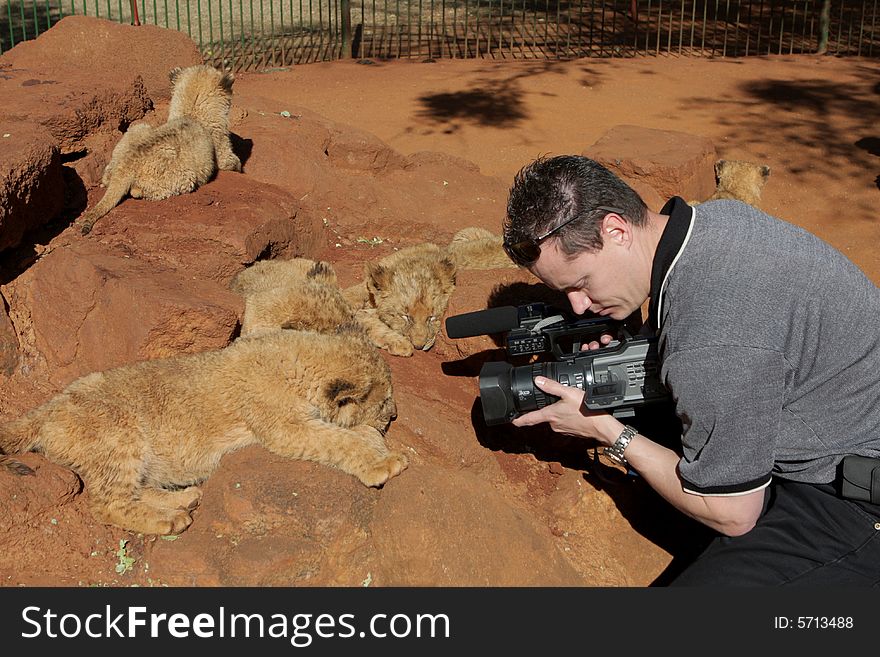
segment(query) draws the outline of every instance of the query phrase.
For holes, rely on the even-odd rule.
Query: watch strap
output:
[[[636,429],[629,425],[625,425],[617,439],[612,445],[606,446],[603,450],[603,454],[616,463],[623,466],[628,466],[628,462],[624,456],[624,452],[632,440],[634,436],[638,433]]]

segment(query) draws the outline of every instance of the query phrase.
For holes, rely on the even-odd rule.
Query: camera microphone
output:
[[[503,306],[447,317],[445,324],[447,336],[453,339],[501,333],[517,328],[520,324],[518,308],[513,306]]]

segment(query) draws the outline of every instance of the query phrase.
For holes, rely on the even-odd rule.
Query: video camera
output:
[[[483,365],[479,376],[480,396],[486,425],[495,425],[509,422],[522,414],[539,409],[558,400],[555,396],[547,395],[534,385],[534,378],[539,375],[584,390],[583,408],[588,411],[609,411],[618,418],[633,417],[636,407],[669,399],[668,392],[660,381],[656,337],[633,337],[623,323],[601,317],[581,318],[543,303],[532,303],[521,306],[505,306],[451,316],[446,321],[446,335],[452,339],[504,333],[506,351],[513,357],[549,353],[553,359],[516,366],[507,362],[488,362]],[[606,333],[616,337],[606,347],[581,351],[582,346]]]

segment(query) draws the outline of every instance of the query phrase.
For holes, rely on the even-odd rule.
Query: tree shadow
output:
[[[426,94],[419,97],[421,108],[417,113],[418,118],[437,124],[445,124],[444,133],[456,132],[464,124],[486,127],[513,128],[529,118],[523,99],[524,93],[519,82],[525,78],[551,73],[565,73],[566,69],[562,61],[542,61],[513,69],[508,77],[502,80],[494,79],[498,69],[484,69],[486,77],[477,77],[469,88],[461,91]]]
[[[864,73],[865,82],[818,79],[793,80],[789,79],[761,79],[744,82],[739,89],[748,97],[690,98],[685,104],[689,111],[705,111],[711,114],[716,122],[727,129],[725,140],[742,148],[751,150],[761,157],[769,157],[769,144],[783,142],[798,145],[818,153],[822,175],[834,180],[851,180],[854,163],[868,168],[871,163],[867,155],[876,155],[879,141],[876,137],[867,137],[854,143],[846,136],[852,133],[875,134],[880,115],[877,97],[879,85],[867,82],[877,74],[872,68],[865,66],[856,68]],[[815,168],[812,162],[782,160],[782,164],[796,177]],[[772,141],[767,139],[768,133],[773,135]]]

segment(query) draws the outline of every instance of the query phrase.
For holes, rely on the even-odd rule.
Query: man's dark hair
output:
[[[641,198],[633,189],[605,167],[590,159],[582,156],[565,155],[549,158],[540,157],[520,170],[516,175],[508,197],[507,214],[503,228],[505,242],[512,244],[527,239],[535,239],[572,218],[577,217],[552,236],[559,240],[559,249],[568,257],[584,251],[597,251],[604,245],[601,230],[602,219],[609,213],[601,207],[619,208],[623,217],[633,225],[642,226],[647,220],[647,207]]]

